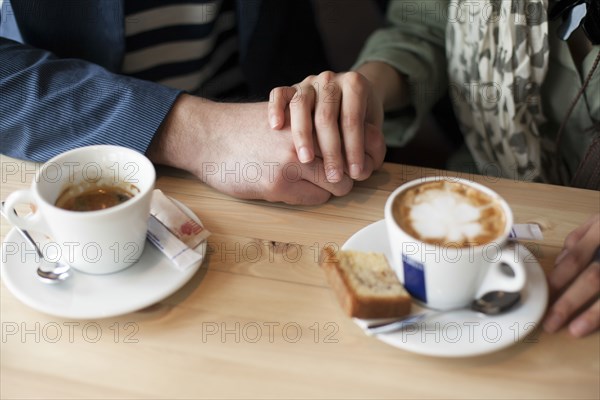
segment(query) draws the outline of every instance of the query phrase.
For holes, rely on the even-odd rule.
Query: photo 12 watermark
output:
[[[41,256],[32,246],[25,242],[4,241],[1,246],[2,254],[2,262],[7,263],[9,259],[14,261],[16,256],[20,264],[40,264],[42,256],[47,262],[54,263],[62,261],[72,265],[76,259],[82,259],[86,262],[92,264],[99,263],[103,260],[109,259],[115,263],[134,264],[140,251],[139,244],[134,242],[128,242],[122,243],[115,241],[109,248],[104,248],[96,242],[58,242],[47,239],[43,241],[36,241],[37,248],[41,251]],[[108,258],[104,257],[106,252],[108,252]]]
[[[528,343],[537,343],[539,339],[539,329],[535,322],[514,322],[509,324],[492,321],[463,320],[444,322],[421,322],[408,325],[395,333],[397,339],[403,344],[416,342],[420,343],[449,345],[458,344],[472,344],[476,343],[495,344],[502,342],[511,343],[523,342]]]
[[[2,161],[2,169],[1,182],[6,183],[15,179],[22,183],[26,183],[35,180],[38,182],[42,181],[50,183],[61,183],[65,184],[105,182],[122,183],[129,183],[133,184],[138,183],[138,175],[140,172],[140,166],[137,162],[129,161],[121,162],[117,161],[104,165],[94,161],[86,162],[67,161],[59,162],[48,162],[44,164],[40,164],[22,161]],[[77,175],[79,179],[75,178]]]
[[[101,323],[93,321],[81,322],[83,321],[39,322],[27,322],[3,321],[1,324],[1,342],[4,344],[15,342],[22,343],[74,343],[78,342],[87,343],[97,343],[103,340],[115,343],[135,344],[140,342],[139,336],[140,330],[139,324],[135,322],[123,322]]]
[[[201,339],[202,343],[214,342],[219,343],[270,343],[281,342],[294,344],[302,342],[332,344],[340,343],[340,339],[338,335],[339,331],[339,325],[334,322],[315,322],[307,326],[294,321],[282,322],[269,321],[261,322],[224,322],[208,321],[201,324]]]

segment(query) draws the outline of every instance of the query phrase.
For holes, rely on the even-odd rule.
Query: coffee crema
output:
[[[89,188],[77,190],[73,188],[68,188],[62,192],[55,204],[59,208],[72,211],[94,211],[101,210],[116,206],[130,199],[135,196],[131,192],[119,186],[98,186]]]
[[[397,196],[394,200],[392,208],[393,217],[403,231],[418,240],[426,243],[443,246],[463,247],[483,245],[492,242],[504,232],[506,224],[506,218],[502,205],[498,200],[476,188],[463,183],[442,180],[427,182],[408,188]]]

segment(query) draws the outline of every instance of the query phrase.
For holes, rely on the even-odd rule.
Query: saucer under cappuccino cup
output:
[[[16,191],[10,194],[5,202],[5,213],[10,223],[23,229],[44,234],[51,241],[44,247],[52,249],[56,256],[80,271],[93,274],[104,274],[116,272],[135,264],[143,253],[146,241],[147,223],[150,213],[150,206],[155,179],[154,166],[144,155],[134,150],[118,146],[100,145],[78,148],[58,155],[42,165],[30,189]],[[14,210],[17,204],[30,203],[34,211],[28,217],[17,216]],[[62,198],[94,206],[80,209],[62,205]],[[119,197],[119,201],[108,203],[103,198]]]
[[[517,250],[506,245],[513,222],[512,213],[507,203],[495,192],[484,186],[465,179],[442,177],[429,177],[408,182],[396,189],[389,197],[385,206],[385,221],[392,254],[392,264],[400,280],[413,298],[428,307],[441,310],[467,306],[474,299],[490,291],[499,290],[518,293],[524,287],[526,274],[524,265]],[[504,265],[508,265],[513,272],[507,274]]]

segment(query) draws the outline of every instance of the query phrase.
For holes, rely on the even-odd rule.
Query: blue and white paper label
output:
[[[427,302],[427,295],[425,283],[425,276],[424,265],[418,261],[411,258],[403,253],[402,258],[403,262],[404,282],[405,289],[410,293],[410,295],[426,304]]]

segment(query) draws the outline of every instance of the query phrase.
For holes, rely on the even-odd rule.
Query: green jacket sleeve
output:
[[[408,77],[412,111],[398,118],[385,118],[384,131],[388,145],[399,146],[411,139],[423,119],[447,90],[448,83],[446,70],[445,31],[448,13],[448,0],[394,0],[390,2],[387,16],[388,26],[373,33],[368,40],[356,63],[355,68],[368,61],[381,61],[389,64]]]

